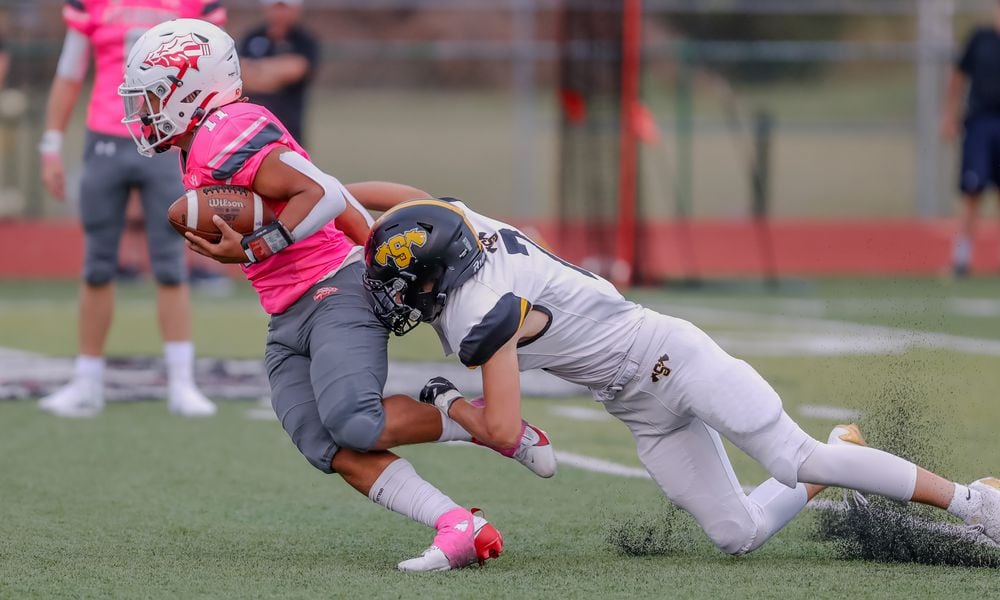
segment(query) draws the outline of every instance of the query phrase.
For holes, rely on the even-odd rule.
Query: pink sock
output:
[[[475,532],[473,514],[464,508],[460,507],[451,510],[439,517],[435,524],[437,531],[433,544],[443,552],[453,567],[463,567],[476,560],[475,543]]]

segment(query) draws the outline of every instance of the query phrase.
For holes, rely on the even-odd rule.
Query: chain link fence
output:
[[[747,217],[762,195],[772,216],[819,218],[946,215],[952,206],[955,155],[935,135],[945,75],[957,47],[974,24],[991,21],[993,1],[911,0],[718,0],[644,0],[643,5],[642,98],[656,127],[641,149],[640,194],[645,217]],[[323,42],[323,62],[312,87],[308,118],[311,150],[319,164],[344,180],[379,178],[410,182],[436,194],[460,196],[498,216],[545,220],[557,216],[559,119],[560,11],[577,0],[306,0],[305,24]],[[64,31],[58,0],[1,0],[0,26],[13,60],[5,91],[0,96],[0,217],[60,217],[73,209],[46,196],[39,183],[36,145],[41,132],[45,101]],[[237,39],[261,17],[257,0],[226,0],[232,33]],[[85,102],[81,100],[69,130],[64,155],[70,177],[79,172]],[[761,162],[759,134],[767,122],[769,160]]]

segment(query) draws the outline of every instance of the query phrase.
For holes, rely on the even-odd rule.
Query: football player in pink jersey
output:
[[[180,148],[183,179],[186,188],[223,184],[252,188],[272,207],[278,219],[245,237],[229,228],[218,216],[214,220],[224,236],[216,245],[189,234],[190,248],[222,262],[239,263],[258,293],[264,310],[271,315],[265,356],[275,413],[297,448],[310,463],[324,473],[338,472],[348,483],[376,503],[437,529],[433,544],[417,557],[400,563],[397,568],[410,572],[454,569],[498,555],[503,541],[496,529],[419,477],[410,463],[386,450],[400,444],[473,439],[467,432],[433,407],[404,396],[381,397],[387,373],[387,328],[374,314],[371,297],[363,287],[362,244],[372,221],[350,190],[379,198],[379,209],[426,193],[409,186],[372,182],[347,186],[320,170],[274,115],[259,105],[241,101],[243,87],[234,41],[220,29],[203,21],[180,19],[153,27],[138,40],[126,61],[125,81],[118,91],[125,103],[125,122],[141,154],[152,156],[172,147]],[[555,455],[543,431],[523,422],[519,444],[494,450],[518,461],[542,477],[555,473]]]
[[[162,216],[171,202],[183,193],[183,187],[169,157],[163,156],[154,161],[144,161],[131,150],[130,137],[122,122],[122,106],[117,94],[126,55],[137,38],[152,25],[180,17],[196,17],[222,24],[227,14],[217,0],[66,0],[63,11],[67,32],[48,102],[45,130],[41,144],[43,184],[53,196],[64,199],[64,171],[61,156],[62,138],[93,54],[96,71],[92,95],[88,105],[83,174],[80,184],[80,209],[86,243],[79,309],[79,348],[74,377],[70,384],[40,401],[40,408],[56,415],[72,417],[93,416],[103,409],[104,348],[112,317],[119,244],[126,219],[126,206],[131,189],[139,190],[142,200],[150,259],[157,284],[157,302],[168,376],[168,408],[174,413],[190,417],[214,415],[216,408],[195,386],[193,375],[194,349],[191,341],[190,302],[182,243]]]

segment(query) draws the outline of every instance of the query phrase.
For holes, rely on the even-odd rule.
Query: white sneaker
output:
[[[527,422],[521,442],[513,457],[517,461],[542,478],[550,478],[556,473],[557,462],[553,447],[544,431]]]
[[[967,487],[981,493],[981,500],[979,510],[967,521],[967,525],[976,527],[995,544],[1000,545],[1000,479],[993,477],[986,477],[973,482]]]
[[[77,378],[55,392],[39,400],[38,405],[40,409],[56,416],[71,418],[87,418],[94,417],[104,409],[103,383],[100,379]]]
[[[193,383],[168,384],[168,409],[171,413],[186,417],[206,417],[214,415],[217,411],[216,405],[201,393]]]
[[[841,424],[834,427],[829,436],[827,443],[831,445],[852,444],[862,446],[868,446],[860,431],[859,427],[855,424]]]

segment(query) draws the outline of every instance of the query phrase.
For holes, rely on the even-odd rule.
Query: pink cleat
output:
[[[475,539],[475,548],[477,560],[480,565],[484,564],[486,560],[496,558],[503,552],[503,537],[501,533],[481,515],[484,512],[478,508],[472,508],[470,512],[474,515]]]
[[[447,512],[439,518],[435,524],[437,532],[432,544],[418,557],[401,562],[396,566],[400,571],[421,572],[442,571],[465,567],[477,561],[475,542],[474,518],[471,512],[464,508],[458,507]]]
[[[456,508],[442,515],[436,524],[438,532],[432,544],[418,557],[401,562],[397,567],[400,571],[413,572],[422,572],[443,571],[461,568],[477,563],[481,565],[489,559],[498,557],[503,550],[503,538],[501,533],[481,515],[481,509],[474,508],[470,511],[463,508]]]

